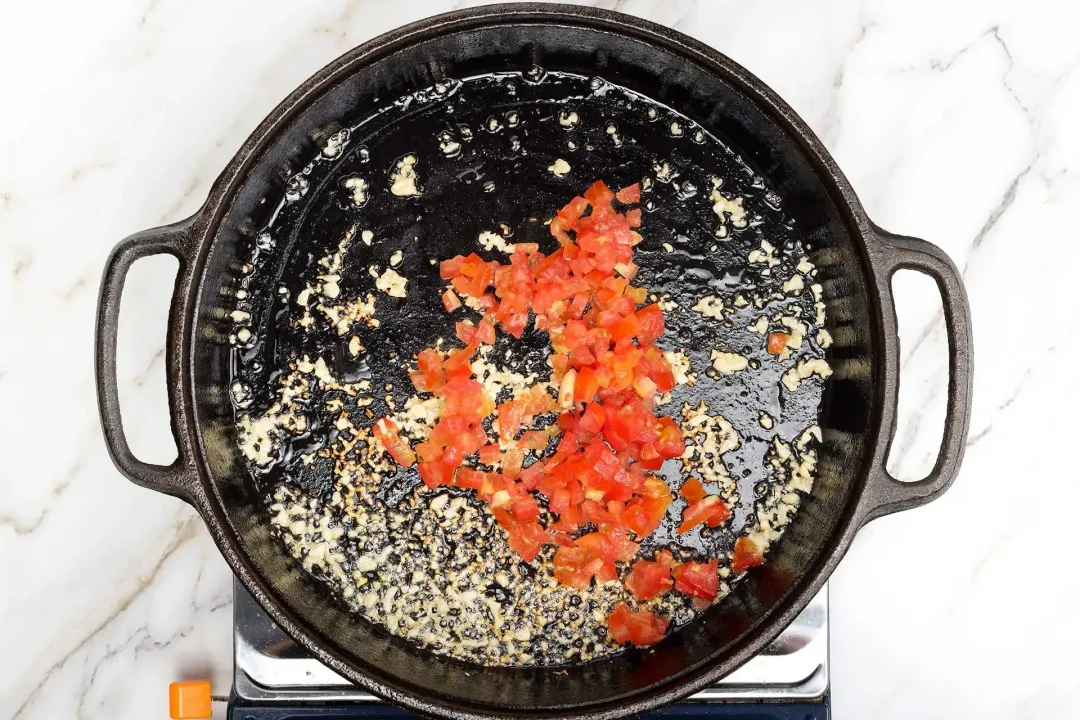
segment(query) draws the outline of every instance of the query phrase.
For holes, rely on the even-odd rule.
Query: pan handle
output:
[[[182,429],[186,424],[182,400],[182,381],[179,357],[180,343],[178,330],[183,306],[182,298],[190,282],[193,217],[178,223],[141,232],[128,237],[115,246],[107,260],[100,290],[95,339],[95,372],[100,420],[110,458],[123,475],[136,484],[191,502],[198,475],[193,462],[190,446]],[[128,271],[133,263],[141,258],[165,253],[178,259],[179,267],[171,305],[166,342],[166,372],[172,432],[177,449],[177,458],[168,466],[143,462],[135,457],[128,444],[121,417],[117,376],[117,338],[121,298]]]
[[[861,522],[865,523],[880,516],[924,505],[937,498],[949,488],[958,474],[965,449],[971,411],[973,371],[973,344],[969,306],[960,273],[948,254],[927,241],[892,234],[874,226],[874,231],[879,241],[875,258],[879,284],[887,301],[885,311],[893,327],[885,331],[895,339],[895,310],[892,303],[891,280],[897,270],[910,269],[927,275],[935,281],[941,294],[949,345],[949,376],[946,414],[942,444],[933,468],[925,479],[912,482],[900,482],[887,471],[886,464],[895,431],[899,375],[899,342],[887,343],[888,362],[895,369],[886,380],[888,387],[883,432],[888,440],[878,448],[863,497]]]

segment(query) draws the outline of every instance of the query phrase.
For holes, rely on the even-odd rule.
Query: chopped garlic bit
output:
[[[788,332],[788,338],[782,351],[777,357],[778,361],[785,361],[789,359],[792,353],[801,349],[805,336],[808,331],[808,327],[794,316],[784,316],[780,318],[780,323],[785,327]]]
[[[763,264],[767,265],[771,268],[780,265],[781,261],[775,257],[775,247],[764,238],[761,242],[760,249],[751,251],[748,255],[748,262],[751,264]]]
[[[391,268],[386,268],[380,276],[375,266],[369,267],[369,274],[376,279],[376,288],[393,297],[404,298],[407,294],[406,290],[407,280]]]
[[[760,410],[758,419],[760,424],[762,428],[767,429],[771,429],[774,425],[774,420],[771,415],[763,410]]]
[[[801,360],[796,366],[786,371],[781,378],[783,384],[790,392],[795,392],[804,380],[816,375],[823,380],[831,376],[832,370],[826,361],[820,358]]]
[[[448,131],[443,131],[438,137],[440,151],[447,157],[455,157],[460,154],[462,146]]]
[[[715,370],[724,374],[732,374],[746,369],[749,362],[748,358],[740,354],[719,351],[715,349],[711,351],[712,366]]]
[[[338,155],[342,149],[348,142],[350,135],[349,129],[344,129],[331,135],[327,140],[322,150],[322,154],[327,157],[334,157]]]
[[[798,274],[793,274],[788,280],[784,282],[781,289],[784,294],[795,295],[801,293],[804,289],[805,285],[802,276]]]
[[[742,197],[728,198],[721,193],[719,189],[722,183],[719,178],[712,178],[713,189],[708,198],[713,205],[713,210],[721,222],[724,223],[730,220],[732,227],[743,228],[748,225]]]
[[[705,317],[721,320],[724,316],[724,303],[720,298],[713,296],[707,296],[700,299],[691,309]]]
[[[485,249],[489,251],[497,249],[505,253],[510,254],[514,252],[515,248],[514,243],[507,243],[502,235],[489,231],[484,231],[479,234],[478,239],[479,244]]]
[[[390,175],[391,185],[390,189],[392,194],[399,197],[418,196],[420,192],[417,182],[418,178],[415,168],[417,161],[416,155],[409,154],[397,161]]]
[[[548,167],[548,170],[557,177],[561,178],[570,172],[571,167],[568,162],[560,158],[561,159],[556,159],[554,163]]]
[[[667,160],[654,165],[653,170],[657,181],[664,183],[668,183],[679,175],[673,170]]]
[[[579,117],[576,111],[570,110],[562,110],[559,114],[559,122],[561,126],[568,129],[573,127],[579,122]]]
[[[733,505],[737,499],[735,481],[722,459],[723,455],[740,447],[741,441],[733,426],[721,415],[711,415],[705,402],[700,402],[696,408],[687,403],[682,406],[680,428],[686,445],[681,459],[683,472],[699,473],[704,481],[719,484],[724,501]]]
[[[755,322],[749,325],[748,329],[753,332],[763,335],[767,333],[769,326],[768,318],[764,315],[761,315],[756,318]]]
[[[350,198],[353,205],[357,207],[361,207],[365,205],[369,198],[369,185],[365,179],[358,177],[352,177],[345,180],[344,186],[350,193]]]

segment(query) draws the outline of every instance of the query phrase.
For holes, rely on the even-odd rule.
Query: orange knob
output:
[[[207,680],[196,681],[174,682],[169,685],[170,717],[174,720],[188,720],[212,718],[212,706],[211,683]]]

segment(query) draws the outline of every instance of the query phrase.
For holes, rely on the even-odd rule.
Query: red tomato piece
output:
[[[785,348],[790,338],[790,334],[778,332],[773,332],[768,335],[767,344],[767,350],[769,354],[776,355],[780,355]]]
[[[640,192],[641,188],[640,183],[635,183],[617,191],[615,197],[620,203],[627,204],[636,203],[640,201]]]
[[[407,442],[400,436],[397,424],[392,419],[384,418],[377,421],[374,428],[374,433],[386,450],[397,463],[405,467],[412,466],[416,461],[416,456]]]
[[[735,544],[732,563],[732,570],[735,572],[741,572],[753,567],[760,565],[764,562],[764,558],[760,549],[754,541],[747,537],[740,537]]]
[[[592,574],[585,574],[584,567],[592,558],[591,554],[586,548],[576,547],[560,547],[554,558],[553,574],[560,583],[579,589],[588,588],[591,583]]]
[[[631,642],[634,646],[643,647],[655,644],[664,638],[670,622],[647,611],[632,612],[625,603],[620,603],[608,618],[608,630],[614,640],[619,643]]]
[[[602,429],[606,414],[604,408],[596,402],[590,402],[585,409],[579,422],[580,427],[591,433],[597,433]]]
[[[527,562],[531,562],[539,553],[543,545],[551,541],[551,534],[537,522],[531,521],[516,525],[509,530],[509,546]]]
[[[661,310],[657,304],[652,304],[636,311],[635,315],[639,323],[639,329],[637,333],[638,340],[643,344],[650,344],[663,335],[665,328],[664,319]]]
[[[479,458],[481,463],[488,465],[492,465],[500,460],[502,454],[498,445],[490,444],[481,446],[479,450]]]
[[[460,298],[455,294],[453,290],[448,288],[442,295],[442,303],[447,312],[452,312],[460,308],[462,305]]]
[[[643,600],[665,593],[672,588],[671,568],[670,553],[668,563],[640,559],[635,562],[626,580],[626,585],[636,599]]]
[[[520,474],[524,460],[525,454],[523,450],[517,449],[507,451],[503,456],[502,465],[502,473],[510,477],[515,477]]]
[[[711,600],[715,598],[718,590],[718,560],[714,559],[708,563],[690,562],[679,565],[674,570],[675,581],[674,586],[675,590],[688,596],[704,600]]]
[[[690,505],[683,511],[682,522],[677,529],[677,534],[685,534],[695,527],[708,521],[717,514],[723,515],[725,520],[730,511],[718,496],[707,496]]]
[[[505,440],[509,440],[515,437],[523,421],[523,408],[515,399],[498,404],[499,435]]]
[[[572,228],[577,221],[582,215],[590,202],[583,197],[578,196],[573,199],[557,213],[557,217],[565,223],[567,227]]]
[[[486,320],[481,320],[477,328],[475,337],[478,342],[484,344],[493,344],[496,338],[494,326]]]
[[[454,484],[459,487],[476,490],[481,489],[487,474],[483,472],[467,468],[460,468],[454,478]]]
[[[657,426],[657,438],[654,445],[661,458],[672,458],[681,457],[685,449],[685,443],[680,429],[671,418],[663,417],[658,419]]]
[[[615,195],[606,184],[601,180],[597,180],[584,192],[584,197],[594,208],[606,206],[610,207],[611,201],[615,199]]]
[[[530,431],[525,432],[519,442],[519,446],[525,449],[538,450],[543,450],[547,445],[549,437],[547,433],[543,431]],[[502,425],[500,420],[500,430]]]
[[[690,477],[684,482],[678,493],[688,501],[691,505],[705,498],[707,494],[701,482],[695,477]]]
[[[455,325],[455,334],[457,338],[467,345],[473,342],[476,334],[476,326],[469,320],[458,321]]]
[[[440,263],[440,277],[443,279],[451,279],[460,275],[465,262],[465,257],[459,255],[451,259],[445,260]]]

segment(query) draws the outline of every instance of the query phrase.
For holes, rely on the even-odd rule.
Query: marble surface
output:
[[[714,45],[773,85],[824,139],[879,225],[940,244],[962,268],[971,299],[977,351],[973,421],[963,473],[950,493],[926,508],[883,519],[863,531],[833,580],[833,705],[837,718],[1035,718],[1080,716],[1080,614],[1074,513],[1080,505],[1080,476],[1064,450],[1076,443],[1073,411],[1080,397],[1072,380],[1080,323],[1069,299],[1080,259],[1075,209],[1080,203],[1080,54],[1074,39],[1080,8],[1063,0],[748,2],[701,0],[603,0],[597,3],[665,23]],[[4,451],[0,483],[0,718],[165,719],[167,682],[205,675],[225,693],[230,671],[230,576],[197,516],[181,502],[130,485],[114,470],[102,446],[89,359],[99,274],[110,246],[131,232],[184,217],[198,207],[215,175],[265,114],[297,84],[341,52],[396,25],[463,4],[440,0],[331,0],[324,2],[124,0],[96,3],[58,0],[0,6],[0,328],[0,430]],[[131,444],[144,460],[171,459],[164,394],[163,326],[174,262],[152,258],[136,267],[126,292],[119,365]],[[897,277],[904,350],[901,420],[891,465],[904,478],[918,477],[931,466],[940,435],[946,342],[934,285],[923,277]]]

